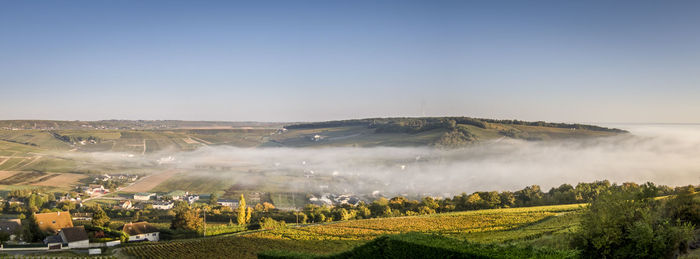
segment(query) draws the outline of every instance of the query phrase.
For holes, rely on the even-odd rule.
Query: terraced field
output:
[[[345,251],[365,243],[381,235],[414,232],[427,233],[484,243],[500,243],[531,239],[568,229],[575,225],[578,219],[575,213],[581,207],[577,204],[523,208],[487,210],[405,217],[362,220],[262,231],[239,235],[207,238],[131,246],[125,248],[120,252],[142,258],[184,258],[195,255],[216,258],[230,257],[241,258],[255,258],[259,252],[270,250],[280,250],[318,254],[331,254]]]

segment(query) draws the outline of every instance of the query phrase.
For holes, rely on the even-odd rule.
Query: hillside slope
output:
[[[285,126],[286,131],[277,134],[273,134],[263,146],[282,146],[295,147],[318,146],[430,146],[453,147],[463,146],[475,142],[493,140],[504,138],[512,138],[535,141],[542,140],[600,137],[610,136],[626,133],[624,130],[607,128],[591,125],[539,122],[529,122],[514,120],[503,120],[479,119],[464,117],[429,117],[425,118],[381,118],[294,124]]]

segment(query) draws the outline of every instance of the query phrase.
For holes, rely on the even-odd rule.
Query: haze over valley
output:
[[[50,179],[36,182],[28,178],[25,184],[47,186],[68,190],[79,184],[78,180],[105,173],[131,173],[144,176],[172,171],[167,177],[155,178],[151,188],[138,191],[155,191],[182,190],[204,194],[231,191],[230,195],[243,191],[298,193],[303,197],[308,193],[326,193],[395,196],[393,195],[447,197],[464,192],[499,190],[515,190],[535,184],[546,190],[564,183],[573,184],[605,179],[615,182],[652,182],[674,186],[698,180],[699,166],[695,160],[700,151],[700,129],[695,125],[611,125],[630,132],[600,131],[581,129],[489,123],[485,128],[464,124],[456,125],[470,136],[453,145],[439,145],[440,141],[452,131],[439,128],[407,133],[401,131],[382,133],[375,127],[352,125],[302,127],[286,129],[283,124],[248,124],[236,128],[127,130],[105,129],[10,130],[3,134],[5,143],[3,161],[4,178],[39,171],[50,174],[64,172],[76,176],[74,183],[51,186]],[[10,165],[21,157],[22,162]]]

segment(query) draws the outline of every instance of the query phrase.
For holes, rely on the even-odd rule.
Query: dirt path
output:
[[[20,173],[17,171],[0,171],[0,180],[3,180],[12,176],[17,173]]]
[[[42,156],[38,156],[34,158],[35,159],[29,162],[30,163],[25,164],[18,168],[16,169],[20,170],[32,164],[37,162],[38,160],[42,158]]]
[[[7,168],[4,169],[7,171],[14,171],[13,169],[25,162],[27,159],[31,159],[29,158],[24,158],[23,160],[18,163]]]
[[[191,138],[195,140],[200,142],[201,143],[205,145],[211,145],[212,143],[210,142],[197,137],[191,136]]]

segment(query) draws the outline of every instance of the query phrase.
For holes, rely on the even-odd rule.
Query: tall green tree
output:
[[[93,212],[91,224],[95,226],[99,226],[101,227],[108,226],[110,221],[110,219],[106,213],[100,206],[99,204],[95,204],[94,206],[89,207],[89,210],[92,214]]]
[[[37,242],[42,241],[45,237],[47,235],[40,230],[33,213],[32,213],[23,221],[22,228],[22,239],[27,242]]]

